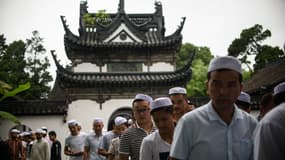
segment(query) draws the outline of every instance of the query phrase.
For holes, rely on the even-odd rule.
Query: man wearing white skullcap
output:
[[[69,156],[69,160],[81,160],[83,159],[84,151],[84,145],[87,134],[80,134],[80,130],[79,123],[77,120],[71,120],[67,122],[70,133],[71,134],[67,136],[65,140],[64,154],[68,156]]]
[[[258,125],[256,129],[256,132],[254,144],[254,160],[284,160],[285,158],[285,154],[284,150],[285,146],[285,136],[284,138],[285,132],[285,82],[278,84],[274,89],[274,102],[276,106],[276,107],[266,114],[265,116]]]
[[[125,133],[123,133],[120,142],[120,160],[128,160],[130,156],[131,160],[138,160],[139,158],[139,152],[141,144],[142,141],[144,137],[151,133],[155,130],[151,117],[150,110],[150,103],[152,102],[152,98],[150,96],[143,94],[137,94],[134,99],[132,103],[132,108],[133,114],[135,121],[134,120],[134,125],[127,129]]]
[[[252,112],[251,111],[251,107],[250,106],[251,104],[250,95],[245,92],[242,91],[238,97],[235,103],[239,108],[247,112],[248,113]]]
[[[97,117],[93,119],[93,126],[92,124],[93,130],[95,132],[90,133],[86,138],[86,140],[84,146],[84,160],[86,159],[93,160],[105,160],[105,157],[99,154],[98,155],[98,150],[101,143],[102,143],[103,135],[102,130],[104,126],[103,121],[103,119],[99,117]]]
[[[169,90],[169,96],[173,104],[174,109],[174,113],[173,111],[175,122],[177,123],[180,118],[186,113],[187,113],[188,102],[186,89],[182,87],[174,87],[170,89]]]
[[[24,148],[20,140],[18,140],[18,134],[21,132],[17,129],[11,129],[9,135],[9,139],[4,142],[4,143],[8,145],[9,154],[9,158],[12,160],[16,160],[20,159],[21,160],[25,160]],[[2,158],[1,156],[0,160]]]
[[[206,104],[184,115],[179,121],[176,127],[170,154],[171,159],[192,159],[207,160],[211,159],[220,160],[237,160],[252,159],[253,143],[253,133],[258,121],[247,113],[239,109],[235,104],[236,101],[242,89],[242,74],[241,63],[237,58],[229,56],[223,56],[212,59],[210,62],[207,75],[206,87],[207,93],[211,100]]]
[[[119,150],[120,140],[121,134],[125,133],[124,132],[127,128],[128,120],[126,118],[119,116],[117,117],[116,117],[114,122],[115,124],[114,128],[115,127],[116,128],[115,131],[116,129],[118,134],[119,132],[120,134],[118,137],[111,139],[108,151],[109,155],[108,156],[108,160],[119,160]]]
[[[35,159],[40,160],[50,160],[50,150],[48,142],[47,143],[44,139],[43,141],[43,133],[44,131],[40,128],[38,129],[37,129],[35,133],[36,135],[36,140],[33,142],[30,155],[30,159],[33,160]]]
[[[111,140],[115,138],[116,138],[122,134],[127,127],[126,122],[127,124],[127,119],[123,117],[119,116],[117,116],[114,121],[113,128],[112,130],[107,132],[107,133],[103,135],[102,143],[100,145],[98,153],[104,156],[108,157],[108,156],[112,153],[108,152],[110,145]]]
[[[151,103],[151,114],[153,118],[155,124],[158,129],[154,132],[143,139],[141,146],[140,153],[140,160],[164,160],[168,159],[174,131],[175,128],[174,124],[173,105],[169,97],[161,97],[156,99]]]

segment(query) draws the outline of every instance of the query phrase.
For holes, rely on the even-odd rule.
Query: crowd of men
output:
[[[81,124],[76,120],[71,120],[67,122],[70,133],[66,138],[64,144],[64,154],[68,156],[70,160],[174,160],[271,160],[285,160],[285,82],[281,83],[274,88],[274,92],[263,95],[260,105],[260,114],[257,118],[250,115],[250,95],[243,92],[241,63],[236,58],[228,56],[223,56],[212,59],[208,69],[206,87],[210,100],[207,104],[196,108],[188,101],[186,89],[181,87],[176,87],[169,89],[169,97],[160,97],[153,100],[151,96],[144,94],[136,94],[132,102],[133,119],[129,120],[120,116],[116,117],[114,121],[113,130],[103,133],[104,124],[101,118],[94,118],[93,123],[93,132],[89,134],[81,132]],[[56,133],[53,131],[48,132],[49,139],[45,138],[48,131],[43,128],[37,130],[33,133],[24,133],[20,142],[19,140],[18,131],[14,129],[10,131],[10,139],[4,142],[8,147],[1,148],[1,152],[10,154],[6,158],[13,160],[25,159],[32,160],[61,160],[61,144],[56,138]]]

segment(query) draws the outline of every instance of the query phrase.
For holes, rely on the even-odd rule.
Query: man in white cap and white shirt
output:
[[[242,70],[240,61],[236,58],[229,56],[224,56],[212,59],[209,65],[206,85],[207,93],[211,99],[210,102],[184,115],[179,121],[176,127],[170,154],[171,159],[180,159],[207,160],[211,159],[216,160],[248,160],[253,158],[253,133],[257,124],[257,120],[253,117],[239,109],[235,104],[235,102],[242,89]]]
[[[114,121],[113,129],[104,134],[103,137],[102,142],[99,147],[99,154],[107,157],[111,154],[108,152],[110,144],[112,139],[116,138],[121,135],[122,131],[124,131],[126,129],[126,125],[123,124],[127,123],[127,119],[123,117],[119,116],[117,116]]]
[[[128,127],[128,120],[125,118],[120,116],[115,119],[115,125],[118,130],[120,130],[120,135],[117,137],[112,139],[109,146],[108,153],[109,151],[108,160],[119,160],[119,149],[121,134],[123,134]]]
[[[179,122],[178,121],[186,112],[186,110],[188,106],[187,92],[185,88],[181,87],[174,87],[170,89],[169,90],[169,96],[173,104],[174,110],[173,115],[174,113],[174,116],[175,122]]]
[[[153,118],[153,120],[158,130],[157,130],[143,139],[141,146],[140,153],[140,160],[167,160],[169,156],[170,149],[173,137],[174,130],[175,128],[174,124],[173,105],[169,97],[161,97],[156,99],[151,103],[151,114]]]
[[[50,160],[50,149],[48,144],[49,143],[44,140],[43,139],[43,135],[44,131],[40,128],[38,129],[37,129],[35,133],[36,135],[36,139],[33,143],[31,150],[31,152],[29,160]]]
[[[151,118],[150,109],[150,103],[152,102],[152,98],[150,96],[143,94],[137,94],[134,99],[132,103],[132,108],[133,114],[135,121],[133,126],[128,128],[122,135],[120,142],[120,148],[119,146],[120,153],[119,158],[120,156],[120,160],[129,160],[129,156],[132,160],[137,160],[139,159],[139,155],[141,143],[144,137],[156,130],[155,129]]]
[[[102,142],[103,135],[102,130],[104,126],[102,118],[96,117],[93,121],[93,131],[95,132],[90,133],[87,137],[85,141],[84,148],[84,160],[105,160],[105,157],[98,154],[98,150],[100,145]]]
[[[79,126],[78,121],[74,120],[71,120],[67,122],[69,130],[70,130],[70,134],[65,140],[64,154],[68,156],[69,156],[69,160],[83,160],[84,150],[84,145],[86,137],[86,135],[84,134],[80,134],[80,130]]]
[[[276,107],[266,114],[264,118],[261,120],[256,129],[254,145],[254,160],[284,160],[285,158],[285,103],[285,82],[278,84],[274,89],[274,102],[276,106]]]
[[[251,106],[250,108],[251,102],[250,95],[245,92],[242,91],[240,95],[238,97],[235,104],[241,109],[248,113],[252,112],[251,111]]]

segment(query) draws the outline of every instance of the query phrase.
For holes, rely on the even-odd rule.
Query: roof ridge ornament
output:
[[[120,14],[125,13],[124,8],[124,0],[120,0],[119,5],[118,12],[122,13]]]

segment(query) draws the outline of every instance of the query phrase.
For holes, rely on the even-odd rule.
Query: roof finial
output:
[[[124,13],[125,12],[124,9],[124,0],[120,0],[119,5],[119,9],[118,9],[120,13]]]

